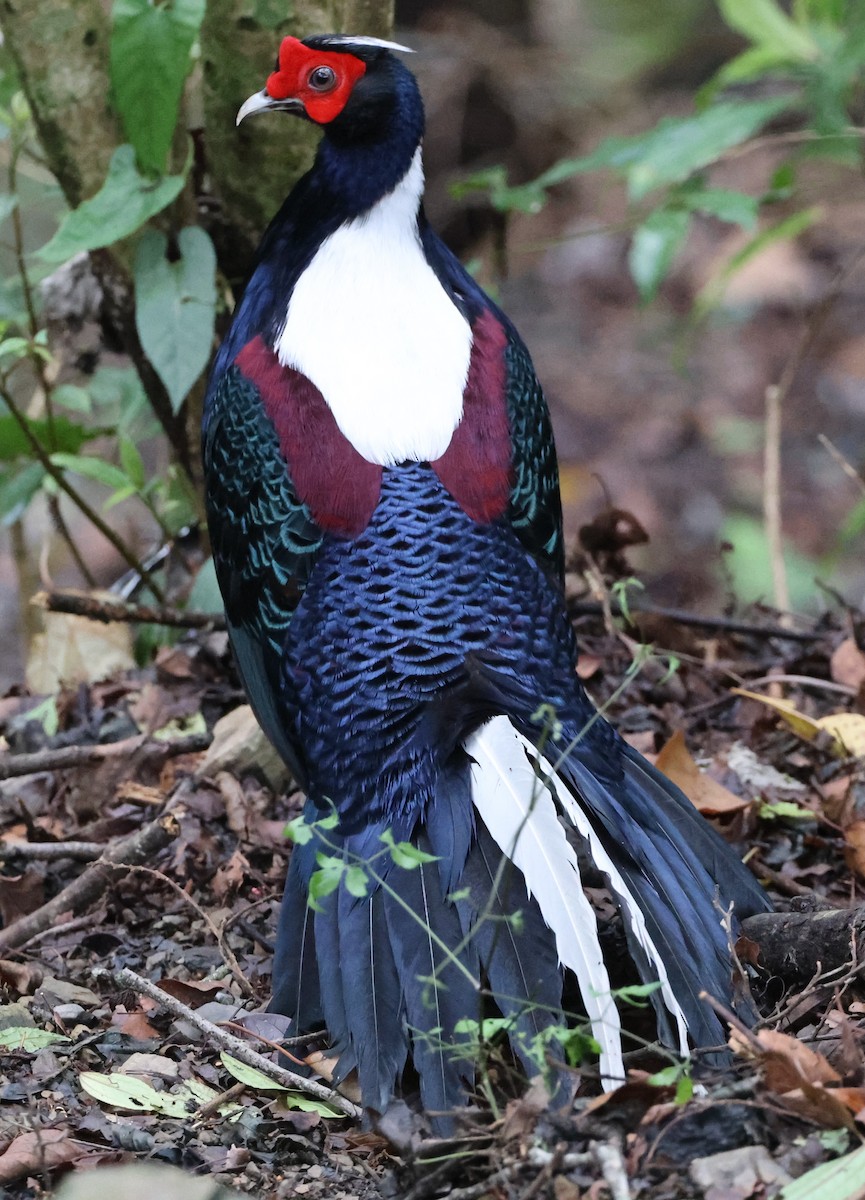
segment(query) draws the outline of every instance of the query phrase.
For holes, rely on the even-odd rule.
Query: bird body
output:
[[[456,1105],[472,1078],[471,1045],[463,1022],[480,1016],[485,995],[510,1019],[513,1048],[529,1070],[537,1069],[537,1040],[561,1018],[563,981],[573,971],[601,1053],[600,1072],[608,1086],[623,1077],[620,1023],[592,909],[581,888],[579,848],[602,870],[619,905],[632,956],[643,978],[660,984],[652,998],[662,1039],[679,1051],[721,1041],[720,1024],[698,997],[702,987],[731,1004],[729,938],[715,902],[742,915],[767,906],[749,873],[679,792],[626,744],[595,712],[575,674],[576,645],[564,605],[562,532],[555,453],[546,405],[526,348],[513,327],[431,230],[421,210],[423,109],[414,80],[387,42],[335,36],[283,40],[277,70],[239,114],[279,107],[320,123],[325,133],[313,169],[296,186],[266,234],[211,377],[205,408],[204,457],[214,558],[239,671],[259,720],[307,793],[307,840],[293,850],[274,963],[274,1006],[306,1030],[324,1023],[340,1056],[338,1078],[357,1066],[366,1108],[385,1110],[409,1055],[415,1064],[425,1108],[437,1112]],[[328,884],[307,904],[314,875],[331,871]]]

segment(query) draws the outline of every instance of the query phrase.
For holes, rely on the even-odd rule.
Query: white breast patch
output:
[[[417,213],[424,184],[420,147],[408,171],[396,188],[364,215],[345,223],[324,241],[294,289],[276,348],[279,361],[304,373],[321,392],[343,434],[366,460],[383,465],[436,459],[444,453],[461,418],[472,343],[471,328],[442,287],[424,255],[417,228]]]

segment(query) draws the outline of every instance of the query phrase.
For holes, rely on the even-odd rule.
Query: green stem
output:
[[[158,603],[164,603],[164,593],[151,574],[134,553],[77,491],[67,481],[64,474],[52,461],[49,455],[33,433],[26,418],[7,389],[3,388],[0,393],[12,416],[21,429],[34,454],[45,471],[111,545],[125,562],[147,583]]]

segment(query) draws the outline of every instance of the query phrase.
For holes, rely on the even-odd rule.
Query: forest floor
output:
[[[14,1200],[35,1197],[161,1194],[161,1200],[240,1194],[351,1200],[379,1195],[414,1200],[546,1200],[704,1197],[708,1200],[817,1196],[816,1177],[798,1193],[789,1181],[859,1146],[865,1108],[865,1000],[861,980],[858,906],[865,872],[865,793],[862,770],[865,657],[857,645],[859,614],[839,611],[815,625],[781,629],[777,613],[753,609],[702,628],[656,613],[633,617],[656,648],[634,675],[635,642],[593,613],[574,571],[572,603],[587,687],[629,740],[675,777],[750,863],[790,919],[787,928],[741,937],[736,945],[765,1018],[755,1034],[734,1033],[730,1066],[700,1073],[697,1091],[674,1068],[658,1078],[635,1066],[626,1085],[601,1099],[587,1068],[572,1112],[551,1113],[494,1058],[458,1137],[448,1142],[431,1140],[411,1102],[375,1131],[311,1098],[279,1090],[224,1053],[228,1028],[263,1050],[284,1031],[252,1013],[267,1002],[275,922],[288,851],[283,829],[299,804],[268,755],[244,756],[246,732],[215,724],[243,703],[222,632],[191,632],[159,652],[154,664],[38,702],[15,688],[0,704],[0,728],[8,749],[0,758],[0,986],[5,1004],[0,1011],[0,1193]],[[786,698],[799,715],[788,719],[743,691]],[[834,1198],[863,1195],[860,1155],[839,1167],[859,1172],[859,1190],[835,1190]],[[101,625],[91,623],[90,663],[98,662]],[[81,635],[81,618],[65,618],[69,641]],[[91,1171],[123,1166],[126,1182]]]

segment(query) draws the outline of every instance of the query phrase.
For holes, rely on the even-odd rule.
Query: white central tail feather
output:
[[[607,876],[612,891],[620,903],[633,935],[657,971],[663,999],[677,1026],[680,1052],[684,1055],[689,1054],[688,1027],[684,1013],[673,992],[663,959],[648,931],[642,909],[631,893],[622,877],[576,799],[557,776],[553,766],[536,749],[530,741],[517,732],[517,736],[530,756],[537,759],[544,779],[557,780],[561,785],[554,793],[580,836],[588,842],[590,854],[596,867]]]
[[[594,1035],[600,1046],[600,1070],[604,1088],[617,1087],[624,1079],[620,1020],[601,949],[595,914],[583,891],[577,857],[560,822],[555,797],[528,760],[521,738],[508,719],[502,715],[489,721],[466,740],[465,749],[471,759],[472,800],[492,837],[503,852],[523,874],[529,895],[535,897],[544,920],[554,933],[559,961],[575,973]]]
[[[466,740],[465,748],[471,759],[472,799],[493,839],[524,876],[528,893],[536,898],[543,918],[554,934],[560,962],[575,973],[595,1038],[601,1046],[600,1067],[604,1088],[616,1087],[624,1078],[620,1023],[600,945],[595,914],[583,892],[577,856],[558,817],[560,807],[587,845],[593,862],[606,876],[632,934],[657,972],[662,997],[677,1026],[681,1054],[688,1054],[688,1028],[685,1015],[672,990],[664,961],[649,933],[642,909],[598,837],[578,800],[535,746],[514,728],[507,716],[494,717]]]

